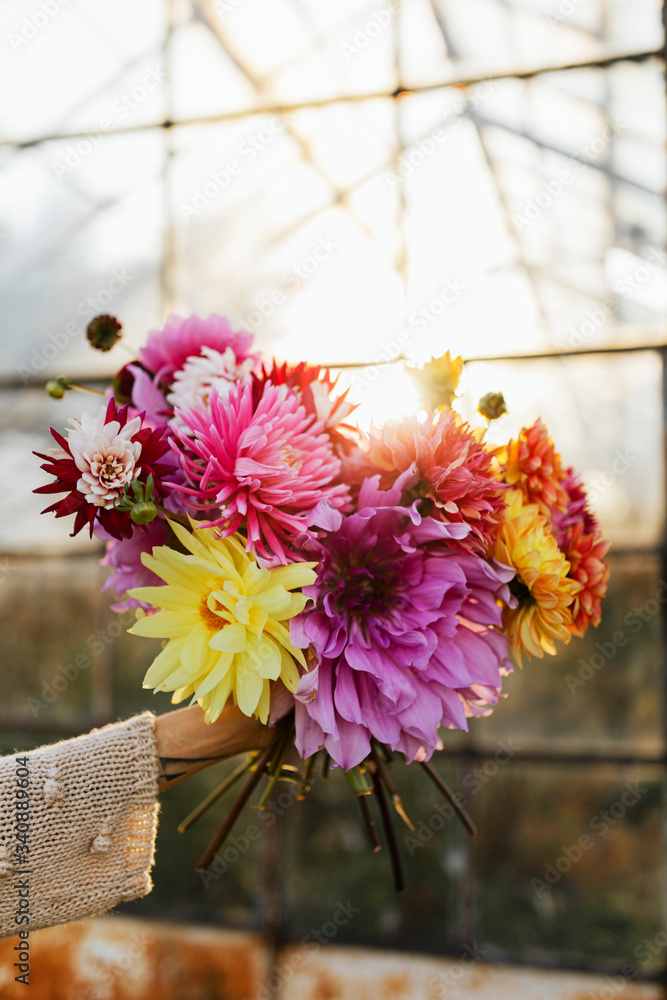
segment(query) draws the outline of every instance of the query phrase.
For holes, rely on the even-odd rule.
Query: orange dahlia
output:
[[[573,625],[572,633],[582,637],[589,625],[597,626],[601,619],[601,601],[606,593],[609,574],[609,566],[603,559],[609,548],[609,542],[601,538],[599,533],[585,533],[583,520],[566,531],[562,548],[570,565],[569,577],[580,585],[580,589],[575,596],[572,608]]]
[[[572,605],[582,585],[569,577],[570,566],[549,529],[547,518],[541,514],[537,504],[525,503],[521,490],[515,489],[505,495],[506,507],[493,554],[500,562],[515,568],[517,577],[509,586],[517,602],[515,607],[508,607],[505,612],[504,625],[513,655],[518,663],[522,665],[522,651],[542,659],[544,652],[554,655],[556,651],[554,640],[559,639],[566,643],[570,640],[574,625]]]
[[[494,456],[478,439],[473,431],[454,410],[449,409],[432,415],[423,424],[413,415],[387,422],[381,430],[373,428],[368,437],[365,476],[380,473],[382,489],[390,488],[402,473],[412,469],[413,476],[408,478],[402,504],[409,505],[418,500],[420,514],[437,518],[447,523],[467,523],[473,530],[460,545],[485,554],[494,542],[505,501],[506,485],[498,480]]]
[[[511,441],[507,447],[507,459],[504,471],[505,481],[512,486],[517,486],[522,492],[527,502],[537,504],[542,514],[550,517],[553,511],[565,511],[568,498],[563,482],[565,475],[562,468],[561,458],[548,434],[546,427],[539,418],[531,427],[522,429],[517,440]]]

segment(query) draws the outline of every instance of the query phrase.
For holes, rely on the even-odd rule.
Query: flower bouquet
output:
[[[267,778],[258,806],[265,807],[278,780],[297,782],[303,798],[319,769],[343,768],[375,849],[381,846],[367,797],[374,793],[385,830],[398,890],[404,884],[390,806],[411,827],[389,772],[395,760],[419,765],[450,800],[472,834],[475,827],[456,797],[428,763],[449,729],[467,730],[469,718],[489,714],[501,695],[502,680],[525,653],[539,658],[598,624],[608,576],[606,548],[579,476],[563,464],[540,420],[501,449],[484,442],[487,423],[506,412],[502,394],[492,392],[479,402],[480,428],[465,423],[453,406],[462,363],[448,355],[413,371],[421,387],[425,411],[363,431],[351,421],[354,407],[327,370],[307,364],[265,363],[252,350],[252,338],[219,317],[171,318],[114,378],[98,415],[71,419],[66,435],[52,430],[57,447],[39,456],[52,480],[35,492],[61,495],[44,511],[74,518],[73,535],[84,529],[106,541],[107,589],[114,590],[116,611],[137,610],[132,634],[163,639],[163,648],[145,673],[144,687],[173,693],[173,702],[200,703],[208,723],[216,720],[230,700],[276,735],[246,761],[204,806],[246,775],[246,786],[197,868],[205,870],[254,790]],[[120,336],[120,324],[111,316],[99,316],[87,328],[92,346],[108,351]],[[56,397],[75,387],[62,377],[47,386]]]

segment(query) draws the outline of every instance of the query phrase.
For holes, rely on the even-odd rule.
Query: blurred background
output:
[[[153,893],[110,918],[34,934],[33,998],[82,1000],[152,996],[194,998],[508,998],[662,997],[667,925],[665,870],[665,620],[667,601],[664,490],[667,270],[665,250],[665,105],[663,16],[659,0],[168,0],[1,0],[0,11],[0,289],[3,321],[0,342],[0,753],[51,742],[146,708],[169,708],[139,686],[151,654],[149,643],[126,634],[108,606],[98,549],[81,534],[73,541],[30,492],[43,481],[31,450],[47,448],[47,429],[99,404],[86,396],[50,401],[43,383],[62,374],[93,383],[120,368],[170,312],[222,313],[278,359],[361,366],[340,372],[367,423],[414,409],[418,394],[397,355],[419,362],[450,349],[466,359],[460,408],[469,417],[484,392],[502,389],[510,412],[491,429],[500,441],[542,415],[568,463],[581,469],[612,546],[610,591],[600,629],[511,677],[495,715],[449,737],[436,766],[463,798],[482,831],[475,842],[437,810],[438,794],[413,770],[395,776],[410,814],[423,822],[404,846],[408,890],[394,895],[386,853],[370,855],[355,805],[338,773],[295,808],[286,791],[279,823],[244,814],[227,870],[205,883],[192,869],[223,818],[223,804],[182,837],[175,826],[226,773],[221,764],[163,797]],[[100,311],[118,315],[126,339],[107,356],[89,350],[86,323]],[[7,943],[0,952],[1,995],[14,996]],[[64,671],[82,652],[89,663],[71,681]],[[250,844],[242,831],[255,821],[262,835]]]

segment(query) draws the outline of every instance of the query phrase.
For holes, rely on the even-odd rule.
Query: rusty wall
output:
[[[0,941],[0,997],[4,1000],[28,997],[33,1000],[240,1000],[474,1000],[663,1000],[667,994],[658,984],[625,982],[581,973],[555,972],[488,965],[477,961],[472,953],[457,961],[426,956],[324,945],[288,946],[275,953],[260,936],[197,926],[107,917],[35,932],[30,936],[31,980],[29,991],[14,982],[14,938]]]

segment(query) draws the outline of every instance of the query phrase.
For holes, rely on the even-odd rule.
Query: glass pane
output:
[[[144,341],[147,329],[157,320],[161,308],[159,282],[162,253],[162,199],[160,182],[163,154],[163,136],[154,132],[129,136],[108,136],[96,147],[84,139],[70,157],[70,143],[61,141],[5,152],[0,170],[0,210],[5,238],[0,256],[0,290],[4,303],[6,329],[12,333],[3,338],[0,353],[0,375],[27,384],[65,373],[74,376],[113,371],[128,360],[127,348]],[[119,314],[128,332],[125,349],[117,347],[110,356],[91,350],[84,335],[87,322],[102,311]]]
[[[174,172],[174,211],[176,215],[178,301],[185,311],[223,311],[237,324],[256,333],[259,347],[283,358],[328,361],[364,359],[380,344],[384,331],[393,329],[401,309],[402,291],[394,260],[399,240],[393,222],[395,198],[385,183],[380,189],[363,185],[363,177],[378,166],[391,135],[391,104],[376,101],[362,107],[330,109],[321,115],[303,111],[284,124],[276,117],[256,117],[246,122],[178,131]],[[354,199],[344,200],[338,193],[348,182],[356,185]],[[342,140],[356,135],[354,156]]]
[[[565,768],[510,764],[485,783],[480,796],[479,879],[478,896],[482,945],[488,949],[487,959],[514,956],[530,961],[552,961],[562,964],[589,964],[620,969],[629,964],[644,975],[664,965],[664,946],[655,944],[664,928],[662,897],[664,889],[662,832],[662,771],[636,768]]]
[[[181,2],[174,39],[174,88],[176,117],[221,113],[240,108],[297,103],[306,98],[316,100],[351,94],[393,91],[397,85],[394,52],[398,19],[387,10],[378,17],[372,4],[351,1],[295,3],[291,0],[207,0],[197,5]],[[426,18],[426,28],[431,29],[431,18]]]
[[[667,276],[664,252],[665,228],[664,88],[660,64],[620,64],[610,69],[548,74],[528,81],[493,81],[465,91],[441,91],[404,97],[399,103],[402,149],[397,161],[387,163],[381,180],[404,195],[408,269],[408,299],[405,316],[407,355],[421,360],[451,349],[468,356],[592,348],[601,345],[660,343],[667,300]]]
[[[597,356],[549,361],[499,362],[466,365],[463,410],[465,417],[473,420],[478,400],[488,391],[503,390],[510,413],[492,424],[486,440],[501,445],[541,415],[563,458],[565,467],[572,465],[582,474],[607,538],[615,545],[638,547],[658,545],[664,526],[664,472],[662,458],[662,405],[661,364],[659,354],[639,352],[625,355]]]
[[[0,590],[0,659],[3,665],[0,677],[0,730],[11,722],[12,726],[47,731],[61,728],[84,731],[95,722],[108,722],[107,678],[108,674],[107,643],[100,641],[99,622],[102,598],[99,593],[102,575],[96,563],[86,559],[60,559],[13,560],[9,563]]]
[[[441,49],[437,51],[433,37],[423,56],[416,43],[406,47],[406,82],[430,82],[443,76],[443,67],[451,67],[450,71],[469,76],[481,71],[503,70],[516,71],[543,63],[558,63],[600,57],[606,51],[636,51],[660,48],[662,37],[658,6],[647,0],[632,4],[626,0],[588,0],[584,3],[566,0],[511,0],[502,4],[491,0],[478,0],[462,5],[453,0],[435,0],[414,5],[407,5],[406,20],[414,22],[429,15],[433,18],[430,30],[420,21],[422,35],[441,35]]]
[[[138,8],[129,0],[120,0],[112,5],[96,0],[75,4],[61,2],[27,5],[19,0],[5,0],[0,7],[0,31],[5,41],[0,70],[0,90],[21,99],[3,100],[0,112],[0,133],[15,140],[87,129],[103,132],[139,122],[151,122],[162,118],[162,82],[164,75],[161,50],[164,34],[164,4],[159,0],[147,0]]]
[[[383,846],[378,854],[373,854],[358,804],[340,770],[333,769],[326,783],[318,775],[307,798],[289,809],[284,837],[281,873],[285,903],[285,927],[290,936],[297,940],[330,919],[339,900],[360,907],[359,915],[342,926],[336,941],[440,951],[453,951],[464,941],[471,941],[466,911],[466,887],[469,870],[467,839],[449,805],[417,765],[406,768],[398,759],[389,769],[415,831],[410,831],[392,808],[392,816],[405,871],[406,892],[395,894],[387,845],[374,795],[367,800]],[[458,787],[456,764],[442,760],[435,762],[437,769],[450,784]]]
[[[76,553],[89,554],[103,551],[98,540],[91,541],[86,530],[82,531],[74,538],[70,537],[74,517],[56,519],[53,513],[40,515],[57,497],[33,494],[33,490],[54,480],[39,468],[43,461],[34,455],[33,450],[42,453],[56,444],[49,433],[49,426],[64,433],[69,416],[79,417],[85,412],[96,415],[103,400],[89,395],[71,393],[63,400],[52,400],[43,389],[26,387],[22,390],[0,392],[0,460],[12,487],[3,492],[0,502],[0,551],[6,553],[28,553],[45,556],[49,553],[61,553],[68,556]],[[66,563],[62,563],[63,577],[67,579]]]

